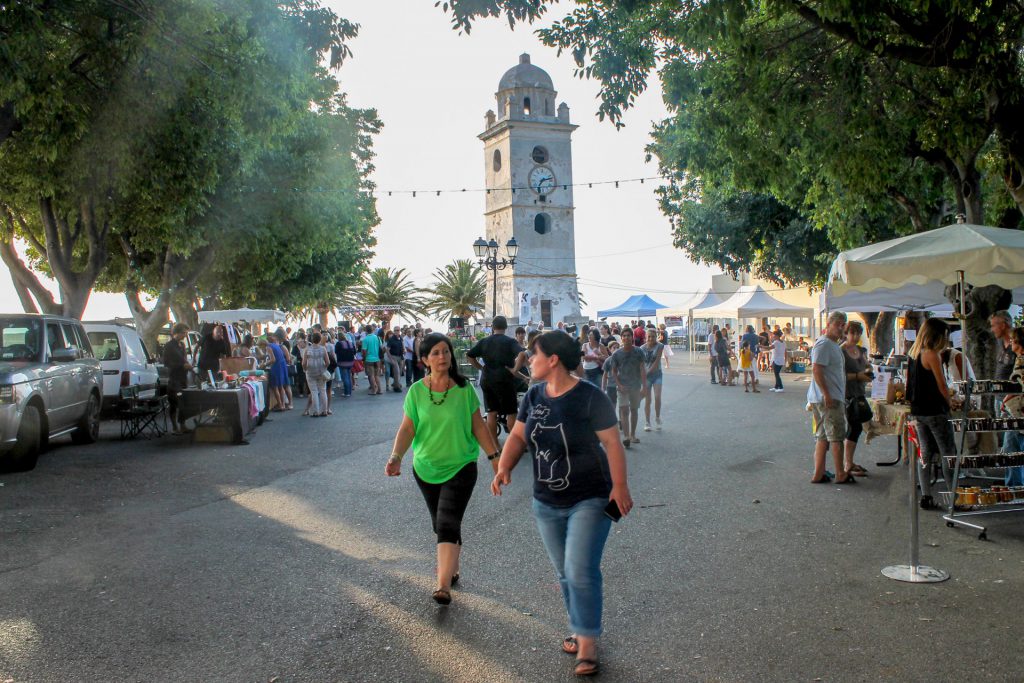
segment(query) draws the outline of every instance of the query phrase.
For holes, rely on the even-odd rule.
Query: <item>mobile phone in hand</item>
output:
[[[622,518],[622,514],[615,500],[610,500],[604,511],[605,515],[610,518],[614,522],[618,522]]]

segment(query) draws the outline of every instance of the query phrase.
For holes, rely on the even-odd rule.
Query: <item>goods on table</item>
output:
[[[1024,392],[1024,387],[1019,383],[1006,380],[967,380],[953,383],[960,389],[963,389],[969,382],[973,382],[971,392],[976,394],[983,393],[1020,393]]]
[[[1024,430],[1024,418],[993,418],[988,417],[982,418],[953,419],[951,421],[955,432],[969,431],[967,432],[990,431]]]
[[[955,503],[958,509],[969,509],[977,505],[988,506],[1001,504],[1024,503],[1024,486],[1009,486],[994,485],[987,489],[975,486],[963,487],[957,487]]]

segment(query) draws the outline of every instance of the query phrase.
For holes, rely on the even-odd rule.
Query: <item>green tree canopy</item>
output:
[[[234,303],[285,305],[314,298],[355,281],[370,254],[372,228],[378,221],[366,175],[372,170],[370,136],[380,128],[375,112],[348,108],[329,69],[341,66],[357,28],[313,0],[247,0],[238,3],[197,5],[185,0],[141,1],[127,5],[91,0],[56,0],[42,5],[18,2],[1,8],[0,95],[0,189],[9,239],[13,232],[30,243],[31,266],[58,279],[62,302],[42,300],[21,269],[11,269],[39,302],[80,316],[93,286],[125,292],[137,320],[161,325],[174,302],[199,296]],[[142,293],[157,298],[152,312],[141,306]],[[14,249],[0,249],[7,263]]]
[[[409,273],[403,268],[393,268],[379,267],[370,269],[364,273],[360,283],[345,292],[344,297],[345,304],[353,307],[393,305],[400,306],[399,310],[383,312],[373,316],[389,322],[395,316],[417,319],[424,314],[427,308],[427,301],[423,290],[415,286]]]
[[[544,42],[572,54],[580,75],[601,81],[599,116],[621,126],[623,114],[657,71],[672,117],[657,125],[650,149],[672,181],[662,194],[662,208],[673,221],[678,244],[700,260],[716,252],[731,267],[761,269],[767,228],[750,231],[752,244],[742,248],[731,235],[710,235],[703,228],[732,226],[761,195],[799,216],[790,229],[769,231],[792,245],[817,230],[825,239],[810,239],[828,255],[817,260],[817,273],[800,260],[778,275],[792,282],[820,280],[822,265],[836,250],[936,225],[961,212],[971,221],[1019,226],[1024,199],[1021,173],[1024,75],[1019,57],[1024,40],[1024,7],[1003,2],[972,6],[950,0],[914,5],[892,0],[865,6],[832,0],[799,0],[679,2],[664,0],[597,0],[576,3],[567,16],[538,33]],[[511,21],[536,21],[552,3],[529,0],[457,0],[443,4],[457,29],[468,30],[476,17],[504,15]]]
[[[459,317],[467,319],[476,315],[485,307],[487,281],[482,267],[469,259],[459,259],[434,271],[434,281],[430,287],[425,312],[436,315],[438,320],[445,321],[452,317]]]

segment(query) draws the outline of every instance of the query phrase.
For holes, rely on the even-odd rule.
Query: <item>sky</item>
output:
[[[574,77],[574,60],[542,45],[529,26],[511,29],[503,18],[478,21],[468,36],[452,30],[449,17],[430,0],[326,0],[339,15],[360,24],[359,36],[350,43],[353,55],[336,74],[353,107],[376,108],[385,128],[374,140],[379,224],[373,266],[406,268],[418,286],[429,287],[435,270],[459,258],[473,258],[472,242],[484,233],[483,193],[433,193],[438,189],[484,188],[483,144],[477,137],[484,129],[484,112],[496,108],[494,93],[501,75],[525,52],[553,78],[559,101],[568,103],[576,130],[573,136],[573,175],[577,183],[657,176],[657,163],[644,161],[652,123],[667,117],[656,77],[626,116],[622,130],[596,118],[599,84]],[[653,182],[579,188],[574,192],[577,268],[580,290],[588,304],[584,312],[594,318],[597,310],[615,306],[634,293],[647,293],[665,306],[679,305],[699,289],[709,288],[712,269],[692,263],[681,250],[673,249],[669,222],[658,209]],[[85,319],[130,316],[123,296],[97,293],[90,300]],[[6,310],[21,310],[6,271],[0,278],[0,298]],[[572,5],[564,2],[553,6],[549,20],[561,18]],[[407,194],[387,196],[387,190],[424,190],[414,198]]]

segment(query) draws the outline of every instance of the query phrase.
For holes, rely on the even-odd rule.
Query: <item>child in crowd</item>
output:
[[[753,393],[760,393],[757,387],[753,365],[754,359],[753,352],[748,341],[744,341],[739,354],[739,358],[740,370],[743,374],[743,378],[745,393],[749,393],[752,389]]]

